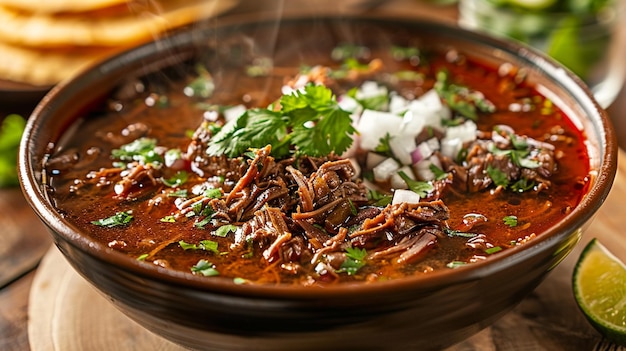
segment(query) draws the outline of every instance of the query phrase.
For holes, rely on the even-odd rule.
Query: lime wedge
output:
[[[554,5],[558,0],[509,0],[510,4],[529,10],[536,10],[536,11],[545,9]]]
[[[573,285],[575,298],[582,311],[593,326],[606,338],[620,345],[626,346],[626,265],[606,249],[595,237],[587,244],[577,262],[573,276]]]

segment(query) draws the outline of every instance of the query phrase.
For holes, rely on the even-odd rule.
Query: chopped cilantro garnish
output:
[[[236,232],[238,228],[237,226],[231,224],[227,224],[220,227],[212,234],[219,237],[225,237],[231,232]]]
[[[373,203],[370,203],[374,206],[379,207],[384,207],[391,203],[392,199],[392,196],[388,194],[384,194],[377,191],[376,190],[368,189],[368,199]]]
[[[171,215],[169,215],[160,219],[160,222],[169,223],[175,223],[176,221],[176,220],[175,216]]]
[[[156,152],[156,140],[154,139],[142,137],[128,144],[122,145],[119,149],[115,149],[111,151],[113,157],[125,162],[138,162],[143,165],[151,164],[155,165],[159,165],[163,164],[163,158],[160,154]]]
[[[491,113],[495,111],[495,105],[478,92],[472,91],[468,88],[464,86],[450,83],[449,78],[449,73],[445,70],[439,70],[436,75],[437,80],[434,87],[438,94],[453,111],[464,117],[475,121],[478,117],[477,111]]]
[[[191,267],[191,271],[194,273],[198,273],[208,277],[209,276],[215,276],[219,275],[219,271],[215,268],[213,264],[203,259],[201,259],[195,265]]]
[[[479,234],[468,232],[464,232],[456,230],[454,230],[447,228],[443,228],[444,232],[450,237],[457,237],[472,238],[477,236]]]
[[[502,186],[503,188],[507,188],[509,184],[508,178],[507,178],[506,174],[499,169],[491,166],[492,165],[488,165],[486,172],[492,180],[496,186]]]
[[[198,244],[192,244],[188,243],[183,240],[180,240],[179,243],[180,247],[184,250],[200,250],[209,251],[217,254],[219,253],[218,248],[218,243],[214,241],[210,240],[203,240]]]
[[[364,261],[367,255],[366,249],[352,248],[354,247],[348,247],[345,252],[346,258],[340,267],[341,268],[335,272],[341,273],[344,272],[350,275],[354,275],[361,268],[365,265]]]
[[[406,183],[410,190],[418,194],[423,198],[428,196],[429,192],[433,190],[433,185],[428,182],[414,180],[412,179],[402,171],[399,171],[398,174]]]
[[[177,189],[177,190],[170,192],[167,193],[167,196],[170,197],[176,197],[183,198],[187,197],[188,193],[187,189]]]
[[[206,98],[210,97],[213,93],[215,89],[215,84],[211,75],[204,67],[199,65],[195,68],[198,73],[198,77],[189,83],[183,90],[184,94],[189,97],[193,97]]]
[[[149,257],[149,254],[143,254],[137,257],[138,262],[139,261],[145,261],[145,259]]]
[[[467,263],[462,261],[452,261],[445,265],[449,268],[453,268],[452,269],[467,265]]]
[[[233,283],[239,285],[249,283],[249,280],[248,280],[244,278],[239,277],[235,277],[234,279],[233,277]]]
[[[382,154],[386,156],[390,157],[394,156],[391,150],[390,143],[392,136],[388,133],[386,133],[384,137],[380,138],[379,143],[374,150],[377,153]]]
[[[98,226],[108,227],[109,228],[117,226],[124,225],[128,224],[133,218],[131,210],[126,212],[118,212],[114,215],[110,217],[93,221],[91,223]]]
[[[168,179],[163,179],[162,177],[162,181],[166,186],[173,187],[177,187],[183,184],[187,181],[188,177],[188,173],[185,171],[178,171],[175,175]]]
[[[434,164],[432,162],[429,166],[430,171],[435,175],[435,179],[437,180],[441,180],[446,179],[449,175],[450,174],[446,172]]]
[[[203,195],[208,198],[217,199],[221,197],[222,195],[222,190],[218,188],[214,188],[205,190]]]
[[[332,153],[339,154],[343,153],[352,143],[351,135],[355,133],[349,113],[340,108],[331,90],[323,86],[309,84],[301,91],[297,91],[290,95],[283,95],[280,101],[281,111],[275,111],[264,109],[249,109],[237,119],[227,125],[210,140],[207,152],[213,155],[226,155],[230,157],[238,157],[251,148],[261,148],[272,144],[272,154],[277,157],[282,157],[294,152],[298,154],[313,156],[324,156]]]
[[[518,225],[518,220],[516,216],[510,215],[511,216],[507,216],[503,217],[503,223],[510,227],[514,227]]]
[[[502,247],[498,246],[495,246],[487,249],[485,249],[485,253],[490,254],[492,254],[498,252],[502,250]]]
[[[511,189],[516,192],[524,192],[533,189],[535,185],[535,182],[531,180],[530,181],[526,178],[522,178],[517,181],[511,185]]]

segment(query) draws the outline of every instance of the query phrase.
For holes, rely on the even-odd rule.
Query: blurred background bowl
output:
[[[50,231],[57,246],[74,268],[119,309],[138,323],[157,334],[188,348],[222,350],[416,349],[441,349],[466,338],[492,323],[522,300],[568,254],[581,238],[582,232],[609,192],[616,170],[617,147],[615,137],[606,115],[581,80],[541,53],[511,41],[503,41],[445,24],[419,20],[361,17],[290,18],[281,20],[241,18],[212,22],[211,27],[189,29],[120,54],[55,87],[36,108],[28,122],[20,149],[19,161],[20,181],[27,200]],[[341,285],[320,289],[303,287],[238,285],[172,272],[127,256],[92,240],[60,215],[48,199],[41,166],[52,142],[56,143],[75,119],[104,100],[117,87],[131,78],[177,67],[218,51],[221,43],[234,38],[253,40],[277,56],[306,44],[326,50],[341,42],[402,42],[409,38],[454,49],[495,66],[507,62],[527,70],[529,82],[538,86],[585,131],[594,179],[589,192],[578,206],[562,221],[526,244],[465,268],[368,285]]]

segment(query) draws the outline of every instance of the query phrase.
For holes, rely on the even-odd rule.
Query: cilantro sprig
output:
[[[352,275],[356,274],[358,270],[365,266],[365,260],[367,256],[367,253],[365,249],[354,248],[352,247],[347,247],[345,253],[346,257],[345,261],[341,264],[340,268],[335,272],[340,273],[347,273],[348,275]]]
[[[280,100],[281,109],[277,111],[259,108],[249,109],[237,119],[226,125],[210,140],[207,152],[212,155],[225,155],[231,157],[239,157],[251,148],[261,148],[269,144],[272,145],[272,155],[276,157],[284,157],[293,153],[301,155],[318,156],[324,156],[332,153],[340,154],[347,150],[353,142],[352,136],[356,131],[352,124],[349,112],[345,111],[340,108],[332,91],[324,86],[310,84],[305,86],[303,91],[297,91],[289,95],[283,95]]]

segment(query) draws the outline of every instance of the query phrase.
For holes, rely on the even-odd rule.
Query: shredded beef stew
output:
[[[256,59],[245,66],[223,66],[214,72],[210,63],[195,67],[190,75],[175,79],[146,79],[129,82],[80,121],[76,132],[55,147],[46,162],[50,198],[65,218],[108,247],[153,264],[214,279],[231,279],[237,283],[318,285],[342,282],[374,282],[470,265],[535,238],[574,209],[587,189],[589,166],[583,136],[562,111],[524,81],[524,73],[506,65],[492,69],[452,50],[442,54],[415,47],[357,50],[352,45],[337,46],[328,56],[308,55],[307,65],[289,66],[277,61]]]

